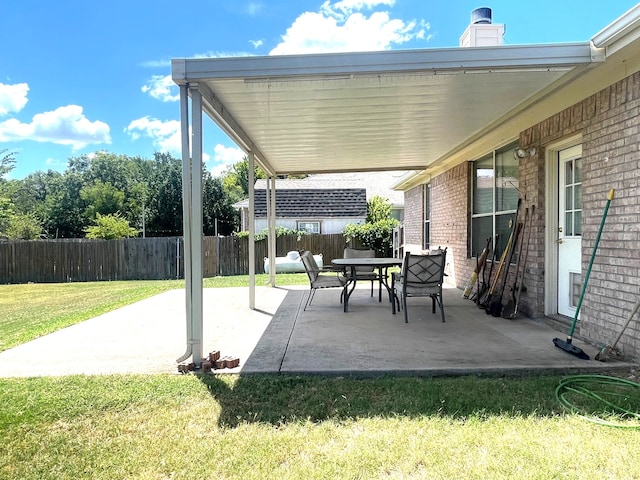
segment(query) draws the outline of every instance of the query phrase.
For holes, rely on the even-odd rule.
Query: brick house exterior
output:
[[[549,213],[558,208],[549,204],[558,193],[553,191],[550,170],[558,145],[580,144],[582,148],[582,229],[581,260],[583,276],[590,259],[609,190],[615,188],[615,197],[611,205],[580,313],[580,320],[576,334],[596,344],[610,344],[619,332],[627,316],[640,297],[640,73],[637,71],[519,133],[518,144],[527,154],[518,164],[520,195],[526,205],[535,205],[525,280],[527,288],[521,297],[523,313],[533,318],[555,317],[548,300],[553,297],[545,272],[553,255],[553,223]],[[476,260],[470,254],[470,219],[473,173],[470,165],[477,158],[470,158],[466,161],[432,177],[429,181],[405,191],[404,245],[408,249],[424,245],[424,185],[429,182],[431,191],[430,216],[431,245],[448,246],[448,281],[463,289],[474,268]],[[640,322],[632,322],[618,345],[624,356],[640,359]]]

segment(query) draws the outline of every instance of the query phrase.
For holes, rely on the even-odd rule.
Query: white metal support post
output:
[[[267,179],[267,192],[269,192],[267,198],[269,202],[268,215],[268,250],[270,269],[269,282],[272,287],[276,287],[276,235],[275,231],[276,209],[276,199],[275,176],[272,176]]]
[[[254,172],[255,166],[255,160],[253,151],[248,151],[248,177],[249,199],[249,252],[249,303],[250,309],[255,310],[255,184],[255,176]]]

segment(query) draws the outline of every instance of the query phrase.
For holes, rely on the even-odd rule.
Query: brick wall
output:
[[[424,217],[423,211],[424,209],[424,186],[421,185],[405,192],[404,219],[404,245],[419,245],[421,249],[423,245]]]
[[[615,198],[612,202],[597,252],[580,314],[579,334],[597,343],[612,343],[640,296],[640,157],[640,71],[521,133],[520,144],[525,149],[536,148],[536,155],[523,161],[520,168],[521,184],[532,202],[536,203],[536,220],[534,248],[530,252],[531,260],[528,275],[532,282],[527,295],[534,314],[542,314],[544,289],[544,173],[545,146],[576,133],[582,133],[583,171],[583,217],[582,260],[583,272],[586,272],[604,210],[607,194],[611,188],[615,188]],[[636,358],[640,356],[640,321],[631,324],[619,345],[624,353]]]
[[[525,281],[526,289],[521,298],[521,312],[533,317],[544,316],[545,208],[546,191],[545,164],[547,146],[577,134],[582,134],[583,162],[583,213],[582,266],[586,273],[608,192],[612,187],[616,191],[607,220],[582,306],[578,334],[598,344],[610,344],[616,337],[640,296],[640,71],[520,133],[519,145],[530,153],[519,164],[520,188],[525,207],[535,206]],[[475,266],[475,259],[468,259],[469,217],[469,169],[467,164],[461,164],[431,180],[431,218],[432,246],[449,246],[450,279],[459,287],[464,286]],[[422,244],[423,226],[423,186],[405,192],[405,243]],[[632,322],[618,345],[624,354],[632,358],[640,358],[640,318]]]
[[[459,286],[465,284],[471,274],[473,268],[467,258],[468,244],[468,203],[469,165],[465,163],[431,179],[431,247],[447,247],[447,282]],[[405,250],[424,245],[424,186],[421,185],[405,192],[405,214],[404,218],[405,236],[404,240]]]
[[[448,248],[447,255],[447,282],[460,287],[466,285],[475,265],[475,261],[471,262],[467,259],[469,236],[468,220],[469,216],[469,163],[464,163],[453,168],[444,173],[433,178],[431,182],[431,242],[434,247],[440,246]]]

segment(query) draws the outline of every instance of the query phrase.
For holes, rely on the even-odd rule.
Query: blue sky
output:
[[[456,47],[475,7],[492,7],[494,23],[506,24],[505,45],[586,41],[637,3],[630,0],[538,0],[534,2],[494,0],[482,4],[475,0],[253,0],[195,0],[191,2],[156,0],[0,0],[0,149],[15,153],[17,164],[10,177],[21,178],[36,170],[65,170],[68,158],[100,151],[152,158],[154,151],[167,151],[180,158],[178,90],[171,80],[170,58],[284,54],[316,52]],[[215,175],[245,155],[208,118],[204,123],[206,165]]]

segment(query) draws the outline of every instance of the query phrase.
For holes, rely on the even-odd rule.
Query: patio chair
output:
[[[371,297],[373,297],[374,286],[374,282],[379,279],[374,267],[356,267],[355,270],[356,281],[362,280],[371,282]],[[345,247],[343,253],[343,258],[375,258],[375,250],[369,249],[360,249],[349,247]],[[381,298],[381,283],[379,286],[379,295]]]
[[[310,251],[304,251],[301,256],[302,261],[310,282],[310,291],[303,312],[310,305],[317,289],[330,288],[342,288],[340,299],[341,304],[344,293],[344,288],[349,279],[342,275],[342,272],[334,269],[323,269],[319,268]]]
[[[436,302],[439,306],[442,319],[445,323],[445,316],[442,298],[442,293],[446,255],[446,248],[443,250],[439,249],[427,254],[417,255],[406,252],[401,272],[392,275],[392,313],[396,314],[396,304],[400,309],[400,301],[401,296],[405,322],[408,324],[407,297],[432,297],[432,313],[436,314]]]

